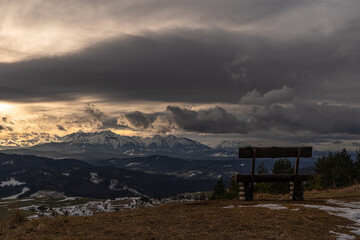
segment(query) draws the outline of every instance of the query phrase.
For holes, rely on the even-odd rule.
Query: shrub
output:
[[[231,180],[230,184],[229,191],[228,190],[225,194],[225,198],[227,199],[231,199],[238,198],[239,186],[239,185],[236,181],[232,180]]]
[[[315,168],[314,170],[317,176],[313,179],[313,183],[310,183],[317,188],[333,188],[347,186],[352,185],[359,177],[359,166],[360,164],[359,159],[354,163],[351,158],[351,155],[344,149],[341,151],[335,152],[334,155],[331,151],[327,156],[323,156],[319,158],[315,164]]]
[[[232,180],[229,188],[227,192],[227,190],[224,183],[222,178],[220,177],[214,187],[212,196],[211,197],[212,200],[219,199],[233,199],[238,197],[238,190],[239,188],[238,183]]]

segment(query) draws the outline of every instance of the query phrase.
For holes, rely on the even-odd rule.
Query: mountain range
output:
[[[157,155],[163,155],[180,158],[189,159],[223,159],[236,158],[237,147],[231,151],[228,149],[212,148],[199,142],[186,138],[177,137],[173,135],[162,136],[158,135],[151,137],[144,138],[135,136],[131,137],[127,136],[122,136],[110,131],[104,131],[92,133],[87,133],[80,131],[58,138],[58,142],[52,142],[33,146],[29,148],[19,149],[4,150],[3,153],[27,154],[53,158],[72,158],[84,160],[118,158],[124,158]]]
[[[33,146],[29,148],[3,150],[0,154],[0,198],[19,197],[25,197],[43,190],[58,191],[70,196],[76,196],[100,198],[108,198],[130,196],[166,197],[180,193],[192,191],[210,190],[218,177],[222,176],[224,181],[228,183],[233,173],[250,173],[250,161],[246,159],[238,159],[237,154],[239,145],[244,147],[245,143],[238,141],[223,141],[214,148],[190,139],[178,137],[172,135],[148,137],[149,138],[122,136],[110,131],[87,133],[81,131],[58,138],[58,141]],[[312,173],[314,160],[324,152],[313,151],[314,157],[309,159],[301,159],[299,171],[303,173]],[[264,162],[269,171],[276,159],[257,159],[256,165]]]
[[[238,147],[248,145],[243,142],[235,140],[224,140],[214,148],[193,140],[187,138],[177,137],[173,135],[148,137],[144,138],[135,136],[131,137],[127,136],[122,136],[110,131],[105,131],[89,133],[80,131],[58,138],[58,142],[52,142],[33,146],[33,147],[20,149],[4,150],[2,152],[8,154],[15,154],[32,155],[57,159],[78,159],[94,165],[103,166],[109,166],[122,168],[150,173],[170,175],[194,179],[213,179],[220,175],[229,176],[234,172],[243,173],[249,173],[250,169],[250,161],[237,158],[238,152]],[[315,158],[324,154],[315,150],[313,159],[301,159],[300,164],[300,168],[308,168],[307,173],[311,171]],[[273,159],[258,159],[257,164],[264,162],[266,167],[270,170],[275,160]]]

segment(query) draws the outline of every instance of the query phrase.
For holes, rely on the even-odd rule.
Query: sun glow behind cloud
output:
[[[80,50],[85,48],[92,44],[125,34],[145,35],[149,32],[175,31],[179,29],[205,30],[218,29],[235,32],[246,35],[253,35],[280,39],[297,38],[311,38],[314,34],[326,36],[346,22],[350,20],[343,17],[342,11],[346,11],[347,15],[352,15],[357,8],[341,8],[342,12],[337,10],[341,7],[334,4],[327,4],[323,2],[308,4],[272,15],[268,13],[267,7],[272,7],[273,3],[263,3],[264,7],[256,7],[255,11],[251,3],[248,7],[245,0],[230,4],[214,1],[210,1],[205,4],[201,1],[183,1],[170,4],[160,1],[145,1],[141,0],[127,1],[77,1],[65,0],[60,3],[56,1],[30,0],[28,1],[0,1],[0,62],[12,62],[32,58],[61,55]],[[260,18],[252,22],[251,13]],[[235,4],[233,8],[228,6]]]
[[[8,146],[25,147],[57,140],[57,138],[77,131],[90,132],[110,130],[120,135],[149,137],[158,133],[154,130],[140,131],[128,128],[119,128],[115,120],[121,117],[125,113],[130,111],[141,110],[145,112],[159,111],[165,109],[167,105],[161,104],[139,102],[131,104],[115,104],[101,103],[101,100],[92,98],[93,101],[99,101],[96,106],[88,102],[90,98],[83,98],[73,102],[54,102],[32,103],[14,103],[0,102],[0,146]],[[100,106],[100,111],[97,106]]]
[[[6,103],[0,102],[0,113],[4,113],[6,114],[10,112],[8,111],[11,111],[14,107],[13,105]]]

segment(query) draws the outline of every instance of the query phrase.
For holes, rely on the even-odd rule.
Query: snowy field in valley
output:
[[[93,199],[78,197],[69,197],[65,196],[61,193],[53,191],[38,191],[37,193],[33,194],[28,198],[20,199],[16,199],[18,196],[12,196],[12,198],[7,198],[0,201],[0,208],[4,208],[8,211],[12,211],[15,205],[21,210],[26,211],[29,215],[28,219],[33,219],[41,217],[53,217],[61,215],[76,216],[90,216],[98,213],[111,212],[129,209],[145,208],[174,202],[195,201],[194,197],[194,193],[183,194],[181,198],[165,198],[160,200],[146,197],[127,197],[111,199]],[[96,178],[96,174],[92,174],[92,177]]]

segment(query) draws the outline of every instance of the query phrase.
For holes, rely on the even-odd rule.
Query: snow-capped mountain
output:
[[[57,142],[36,145],[28,149],[6,150],[2,152],[7,153],[26,154],[54,158],[72,158],[89,161],[93,160],[115,158],[122,158],[148,156],[155,155],[163,155],[188,159],[208,159],[219,158],[218,151],[208,146],[196,141],[187,138],[177,137],[173,135],[162,136],[158,135],[151,137],[144,138],[136,136],[125,136],[119,135],[111,131],[104,131],[87,133],[81,131],[58,138]]]
[[[169,135],[162,136],[158,135],[151,137],[144,138],[136,136],[125,136],[119,135],[111,131],[91,132],[84,132],[81,131],[58,138],[56,142],[41,144],[25,149],[15,149],[0,151],[4,153],[17,154],[26,154],[59,159],[60,158],[71,158],[89,161],[103,159],[118,158],[141,157],[156,155],[163,155],[176,158],[191,159],[205,159],[209,160],[216,159],[236,159],[237,155],[234,153],[238,151],[238,146],[231,148],[229,145],[227,149],[219,148],[215,149],[196,141],[186,138]]]
[[[60,142],[72,144],[89,144],[96,145],[94,144],[107,145],[111,146],[115,149],[120,148],[126,146],[131,146],[139,148],[168,148],[181,147],[190,149],[191,148],[196,148],[209,149],[209,147],[193,140],[185,138],[180,138],[173,135],[162,136],[158,135],[151,138],[143,138],[135,136],[134,137],[124,136],[119,135],[111,131],[105,131],[89,133],[85,133],[81,131],[59,138]]]

